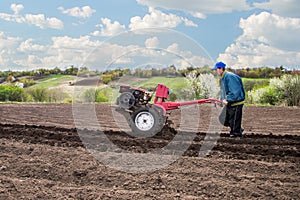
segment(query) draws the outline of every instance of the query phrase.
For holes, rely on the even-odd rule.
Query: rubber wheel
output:
[[[134,136],[139,137],[151,137],[161,131],[165,124],[166,119],[163,115],[158,108],[150,107],[141,107],[136,110],[132,113],[131,114],[131,118],[128,122]]]
[[[133,104],[134,106],[135,100],[135,99],[132,93],[128,92],[123,92],[117,99],[117,106],[118,104],[121,108],[125,109],[129,109],[132,108]]]

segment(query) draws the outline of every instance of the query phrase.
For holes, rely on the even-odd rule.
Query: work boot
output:
[[[242,138],[244,136],[240,133],[231,133],[230,136],[232,138],[238,137]]]
[[[238,137],[242,138],[243,136],[243,134],[242,134],[244,130],[245,129],[241,129],[241,133],[230,133],[230,137]]]

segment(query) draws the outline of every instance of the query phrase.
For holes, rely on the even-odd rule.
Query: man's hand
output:
[[[229,102],[225,99],[223,99],[222,103],[225,105],[229,104],[227,103]]]

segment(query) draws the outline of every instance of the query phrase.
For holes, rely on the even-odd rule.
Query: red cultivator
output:
[[[179,109],[179,107],[189,105],[209,103],[221,104],[220,100],[214,98],[195,100],[191,101],[173,102],[168,102],[167,100],[170,92],[169,88],[162,84],[158,84],[155,94],[154,104],[150,104],[152,96],[146,90],[139,88],[133,88],[129,86],[121,86],[119,91],[121,94],[117,100],[118,107],[117,111],[124,115],[132,131],[140,135],[153,135],[159,132],[165,126],[167,119],[167,112],[175,109]]]

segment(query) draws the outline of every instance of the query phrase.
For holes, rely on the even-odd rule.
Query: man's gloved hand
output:
[[[225,106],[226,105],[228,104],[228,101],[225,99],[223,99],[222,102]]]

